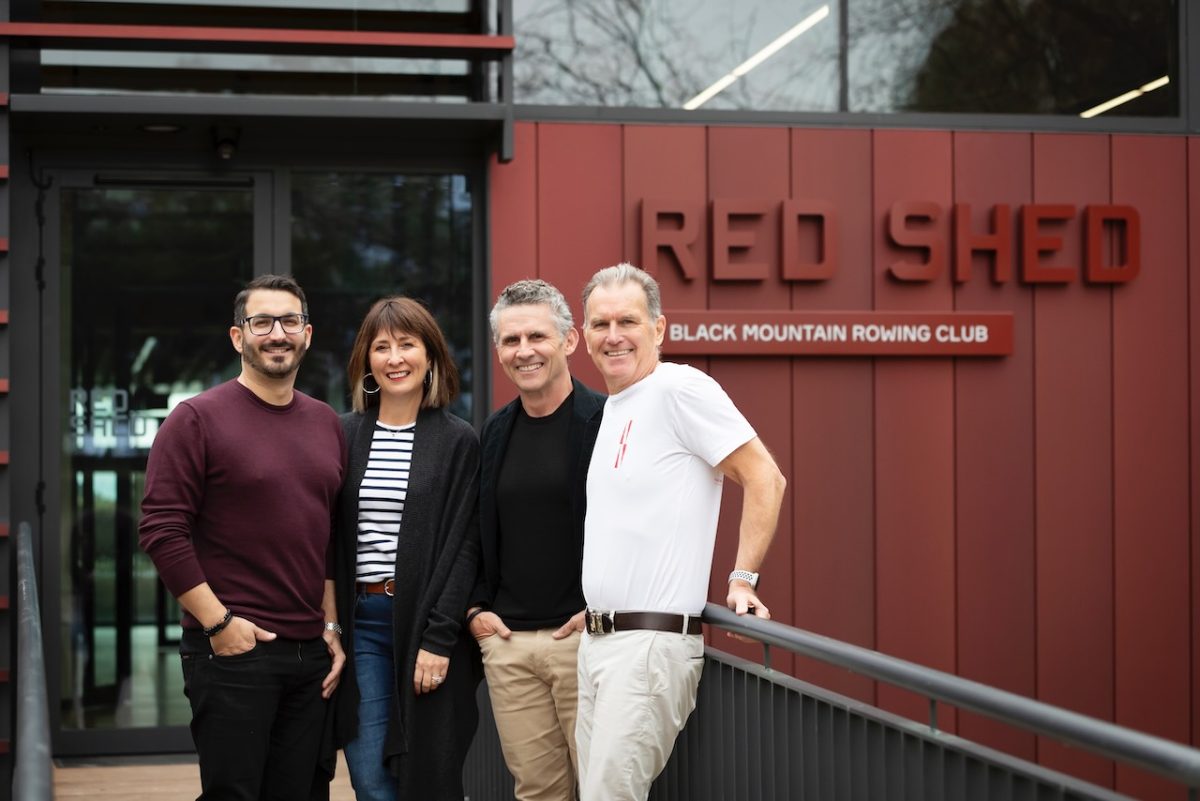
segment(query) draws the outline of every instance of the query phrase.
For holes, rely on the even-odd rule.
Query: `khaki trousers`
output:
[[[503,754],[515,781],[514,793],[517,801],[575,801],[575,724],[578,695],[577,682],[577,653],[581,636],[578,631],[561,640],[552,639],[553,628],[534,631],[513,631],[507,641],[494,634],[480,641],[486,678]]]
[[[645,801],[652,783],[667,763],[677,737],[694,707],[704,660],[703,636],[651,631],[631,631],[593,636],[585,634],[579,650],[579,706],[576,730],[581,801]]]

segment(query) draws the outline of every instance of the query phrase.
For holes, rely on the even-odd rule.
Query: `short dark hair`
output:
[[[288,292],[300,300],[302,307],[301,312],[307,316],[309,311],[305,294],[301,287],[292,277],[272,274],[266,274],[257,277],[250,281],[236,296],[234,302],[234,325],[240,327],[245,317],[246,307],[250,294],[257,290],[274,290]]]
[[[358,330],[347,367],[347,374],[353,410],[362,413],[367,407],[378,404],[378,396],[364,392],[364,378],[370,372],[369,353],[371,345],[381,331],[414,335],[422,341],[428,358],[431,383],[425,391],[420,408],[442,408],[449,404],[459,393],[459,375],[443,333],[432,315],[419,301],[403,296],[389,296],[376,301],[367,313]]]

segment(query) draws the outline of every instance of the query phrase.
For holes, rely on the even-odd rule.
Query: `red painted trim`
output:
[[[360,31],[162,26],[96,25],[92,24],[0,22],[0,35],[12,38],[57,38],[64,39],[233,43],[237,42],[271,44],[355,46],[381,46],[408,49],[453,49],[502,55],[514,51],[515,41],[512,36],[494,36],[479,34],[445,34]]]
[[[538,258],[537,225],[529,222],[537,220],[537,125],[532,123],[517,123],[514,127],[514,159],[506,164],[493,155],[489,173],[492,197],[505,199],[492,204],[490,215],[491,221],[492,292],[494,296],[504,287],[529,275],[537,275]],[[516,397],[515,387],[502,369],[492,369],[492,409],[498,408]],[[572,359],[573,366],[591,362],[584,348],[578,348]],[[579,313],[578,298],[574,298]]]

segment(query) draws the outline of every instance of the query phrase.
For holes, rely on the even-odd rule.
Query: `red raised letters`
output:
[[[1140,272],[1140,216],[1135,208],[1128,206],[1100,205],[1090,205],[1085,208],[1086,249],[1086,280],[1095,283],[1114,283],[1131,281]],[[1107,222],[1115,233],[1123,230],[1123,236],[1115,243],[1114,254],[1120,253],[1121,263],[1108,266],[1103,265],[1103,235]]]
[[[789,281],[816,281],[830,279],[836,271],[838,260],[837,233],[837,216],[832,205],[824,200],[784,200],[781,209],[781,243],[782,279]],[[815,220],[817,233],[817,262],[801,262],[800,249],[799,222],[803,219]]]
[[[971,205],[964,203],[955,203],[953,216],[955,249],[954,268],[955,281],[961,283],[970,280],[972,253],[990,251],[993,255],[992,281],[998,284],[1010,281],[1012,272],[1012,221],[1010,207],[1006,204],[997,204],[991,211],[991,231],[987,233],[975,233],[971,231]]]
[[[759,237],[754,229],[735,229],[730,225],[733,219],[739,217],[760,219],[770,213],[774,205],[769,201],[721,198],[712,200],[712,279],[717,280],[763,280],[768,276],[769,265],[765,262],[732,261],[730,257],[733,250],[747,250],[753,247]]]
[[[690,215],[679,205],[666,200],[646,198],[641,201],[641,264],[652,274],[656,273],[659,249],[666,248],[672,253],[685,279],[691,280],[699,276],[695,261],[690,245],[696,241],[699,233],[696,216]],[[658,225],[661,217],[678,217],[679,223],[677,228],[663,228]]]
[[[904,282],[932,282],[946,272],[947,258],[953,257],[953,280],[959,284],[972,279],[972,258],[984,252],[992,257],[991,282],[1002,285],[1014,278],[1014,253],[1019,259],[1019,278],[1025,284],[1066,284],[1080,277],[1089,283],[1104,284],[1130,282],[1140,273],[1141,229],[1138,209],[1125,205],[1087,205],[1077,217],[1077,206],[1066,204],[1027,204],[1019,208],[1016,226],[1009,204],[997,204],[990,209],[990,226],[981,231],[972,229],[972,207],[964,202],[953,205],[951,231],[941,224],[945,209],[930,201],[902,200],[891,206],[885,230],[893,246],[921,251],[924,260],[899,259],[887,267],[893,277]],[[662,250],[670,251],[685,281],[703,277],[693,247],[705,233],[701,228],[708,216],[712,248],[710,274],[712,281],[762,281],[775,269],[784,281],[822,281],[832,279],[839,269],[837,210],[827,201],[804,198],[779,201],[719,198],[711,201],[709,215],[701,214],[695,203],[648,198],[641,201],[641,260],[653,273]],[[778,264],[734,259],[762,242],[764,219],[774,217],[781,254]],[[1064,248],[1064,230],[1075,232],[1080,238],[1083,265],[1046,264],[1052,254]],[[816,231],[815,261],[805,260],[801,232]]]

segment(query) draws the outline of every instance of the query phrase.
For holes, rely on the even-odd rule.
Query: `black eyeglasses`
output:
[[[256,315],[243,318],[242,323],[248,327],[251,333],[261,336],[270,334],[278,321],[284,333],[291,334],[301,333],[309,318],[306,314],[292,313],[278,316],[264,315]]]

